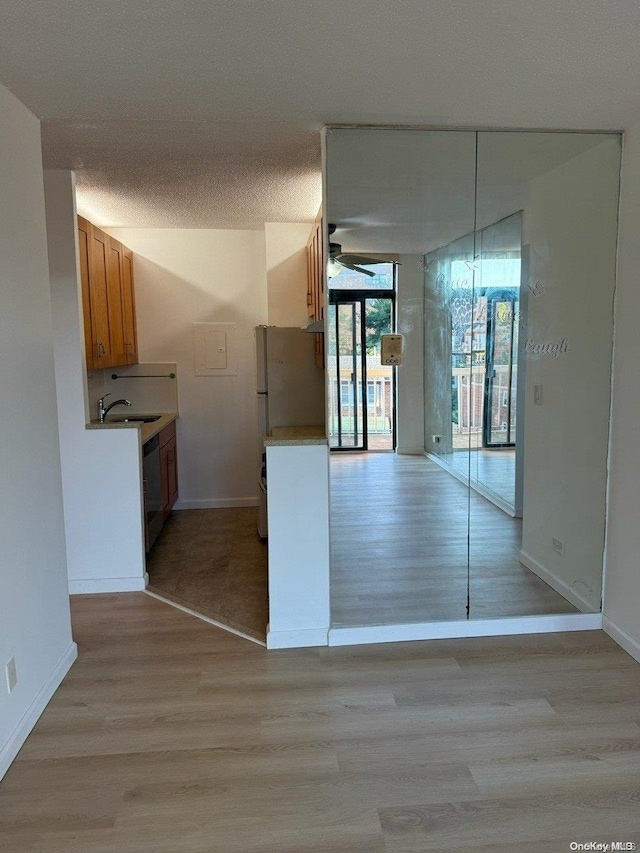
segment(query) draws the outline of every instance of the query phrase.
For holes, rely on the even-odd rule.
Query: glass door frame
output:
[[[392,330],[396,328],[396,289],[372,289],[366,290],[328,288],[329,317],[333,306],[343,305],[348,304],[360,304],[360,315],[361,319],[360,338],[361,395],[362,415],[362,443],[354,446],[331,446],[331,452],[395,452],[397,445],[397,386],[395,369],[392,369],[392,403],[393,407],[392,430],[392,450],[383,450],[369,451],[368,440],[368,391],[366,353],[366,303],[368,299],[387,299],[391,300]],[[339,352],[337,358],[338,420],[338,429],[341,434],[341,386],[339,374]],[[339,331],[336,327],[337,349],[339,347]],[[357,408],[354,395],[354,413]],[[394,282],[395,280],[395,265],[394,267]],[[336,326],[338,322],[336,313]]]

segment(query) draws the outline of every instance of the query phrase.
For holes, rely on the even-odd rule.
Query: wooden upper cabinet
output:
[[[82,217],[78,217],[78,236],[81,292],[82,296],[84,327],[85,353],[88,370],[94,368],[95,345],[91,322],[91,307],[89,279],[89,263],[90,223]]]
[[[138,363],[135,317],[135,301],[133,287],[133,255],[126,247],[81,217],[78,217],[78,229],[81,283],[83,306],[86,357],[88,370]]]
[[[111,325],[109,291],[109,260],[108,235],[91,225],[89,236],[89,291],[92,333],[94,350],[93,357],[93,366],[98,368],[111,366],[113,362],[113,354],[111,340]]]
[[[108,254],[107,267],[108,299],[109,307],[112,365],[127,365],[127,354],[125,350],[122,287],[122,261],[123,249],[122,244],[112,237],[107,237],[107,250]]]
[[[307,305],[309,317],[314,321],[324,320],[325,286],[326,274],[324,256],[324,225],[321,208],[315,221],[307,246]],[[324,367],[324,339],[321,333],[315,335],[315,359],[318,367]]]
[[[137,327],[136,319],[135,298],[133,264],[133,252],[123,246],[122,263],[122,293],[123,319],[125,350],[128,364],[138,363]]]

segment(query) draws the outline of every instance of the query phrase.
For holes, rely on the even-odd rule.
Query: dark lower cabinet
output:
[[[177,500],[178,496],[177,452],[175,421],[163,429],[160,433],[160,458],[162,501],[162,511],[164,518],[168,516]]]

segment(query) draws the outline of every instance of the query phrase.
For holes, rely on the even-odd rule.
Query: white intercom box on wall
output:
[[[403,361],[404,343],[403,335],[397,334],[384,334],[380,336],[381,346],[381,364],[384,365],[396,366],[401,365]]]

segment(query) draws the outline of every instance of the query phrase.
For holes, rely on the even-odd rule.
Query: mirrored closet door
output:
[[[483,431],[475,433],[471,446],[470,483],[476,486],[470,505],[470,617],[480,618],[600,611],[605,524],[606,479],[621,137],[611,134],[482,132],[478,134],[475,265],[473,271],[474,305],[477,384],[484,387]]]
[[[466,618],[468,579],[468,489],[424,456],[425,393],[434,393],[437,407],[450,408],[450,339],[447,304],[434,319],[428,360],[423,356],[425,254],[473,231],[475,188],[475,133],[367,129],[329,129],[327,137],[327,194],[324,207],[331,244],[328,275],[329,315],[341,320],[339,299],[364,293],[378,282],[394,288],[394,329],[405,336],[404,366],[391,369],[394,378],[396,452],[363,448],[361,436],[345,432],[353,423],[348,414],[330,418],[331,474],[331,579],[332,621],[334,625],[370,625]],[[361,400],[360,376],[352,364],[352,341],[341,326],[335,334],[329,322],[327,362],[330,401],[340,365],[342,389],[350,385]],[[376,328],[366,318],[363,343],[370,372],[380,367],[380,354],[365,341]],[[472,260],[473,241],[467,243],[463,260]],[[352,437],[359,442],[359,451],[345,450]],[[471,290],[463,310],[471,311]],[[440,452],[449,452],[443,436]]]
[[[329,400],[332,387],[340,392],[330,420],[331,470],[331,593],[333,626],[383,625],[599,611],[602,570],[620,137],[614,134],[477,132],[371,128],[335,128],[327,130],[325,214],[331,235],[328,317],[335,315],[335,329],[327,328]],[[404,336],[404,359],[388,376],[394,436],[371,450],[363,434],[384,425],[365,414],[375,392],[366,376],[381,370],[376,321],[361,309],[370,288],[382,287],[393,304],[384,330]]]

